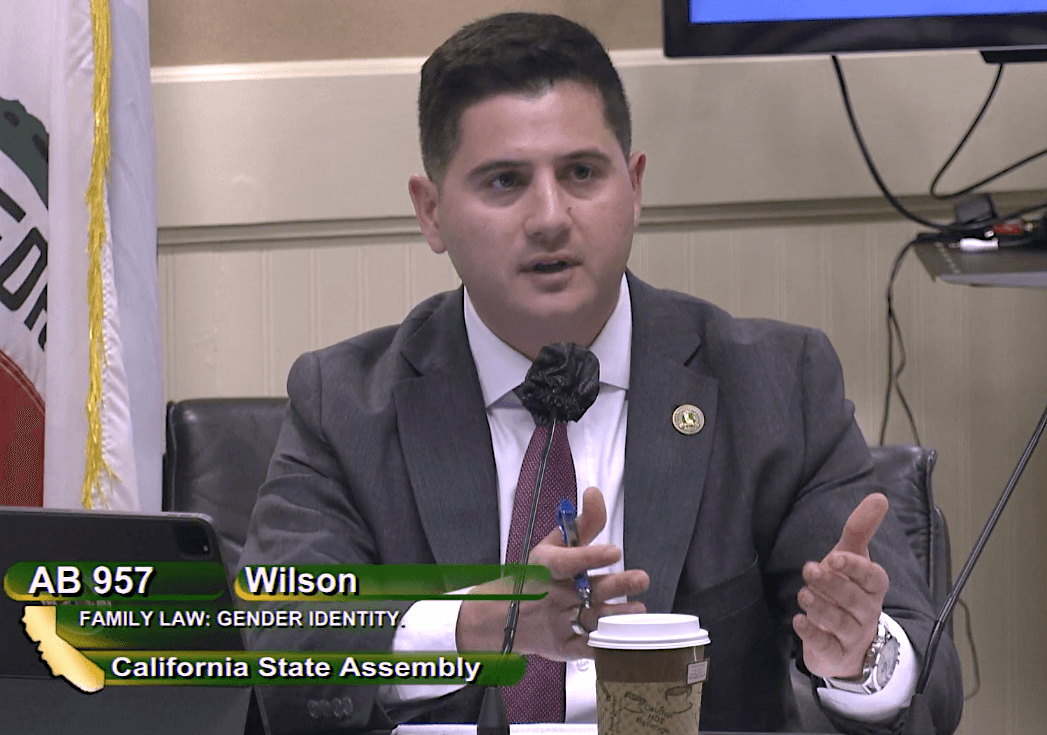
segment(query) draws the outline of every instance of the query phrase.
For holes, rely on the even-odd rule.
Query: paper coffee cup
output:
[[[589,637],[589,645],[595,649],[598,731],[600,735],[698,735],[702,682],[706,679],[708,662],[704,660],[704,647],[711,641],[696,616],[677,614],[632,614],[604,617],[599,620],[598,627]]]

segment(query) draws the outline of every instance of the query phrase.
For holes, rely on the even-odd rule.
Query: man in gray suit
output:
[[[531,560],[548,566],[555,581],[547,598],[522,604],[515,651],[567,662],[565,718],[593,719],[595,696],[587,638],[571,628],[579,605],[571,579],[581,570],[593,571],[594,607],[582,622],[592,627],[602,615],[648,610],[696,613],[711,634],[714,665],[703,695],[702,725],[709,730],[780,731],[797,725],[788,669],[794,651],[817,680],[822,704],[838,727],[851,732],[887,732],[902,723],[934,614],[909,545],[875,486],[869,452],[844,395],[840,366],[824,334],[764,320],[739,320],[696,298],[653,289],[625,270],[640,212],[645,155],[631,150],[629,111],[619,78],[598,40],[582,27],[554,15],[506,14],[467,25],[441,46],[423,66],[419,107],[424,176],[413,176],[408,185],[422,231],[434,252],[449,254],[465,287],[424,301],[401,323],[299,358],[288,379],[289,413],[255,510],[242,564],[375,563],[498,563],[504,556],[517,475],[534,423],[512,393],[541,347],[556,341],[588,345],[601,361],[600,396],[569,434],[582,500],[581,548],[566,548],[551,534],[536,547]],[[480,699],[475,689],[390,687],[281,688],[262,692],[270,723],[280,732],[388,727],[399,720],[475,722]],[[397,629],[269,629],[251,634],[254,648],[318,650],[499,650],[507,603],[486,601],[384,604],[401,612]],[[928,691],[938,731],[953,732],[959,719],[961,690],[955,649],[945,641]],[[672,418],[679,407],[693,419],[686,428]]]

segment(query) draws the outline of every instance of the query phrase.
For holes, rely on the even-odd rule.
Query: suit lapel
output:
[[[702,344],[697,326],[688,321],[674,302],[629,274],[630,297],[633,305],[633,333],[624,478],[624,551],[626,568],[642,568],[650,574],[651,586],[643,598],[650,612],[670,611],[680,574],[688,550],[704,488],[716,422],[718,382],[687,366]],[[697,434],[685,435],[673,427],[673,411],[682,404],[692,404],[704,412],[705,424]]]
[[[402,450],[420,516],[436,563],[499,563],[497,485],[491,437],[480,388],[464,327],[463,297],[461,288],[445,300],[405,343],[403,355],[420,375],[397,383],[393,390]]]
[[[630,297],[633,305],[633,329],[624,484],[624,543],[626,568],[643,568],[651,575],[651,587],[644,599],[650,611],[670,610],[701,500],[716,421],[718,381],[687,367],[702,342],[696,327],[692,327],[672,301],[629,274]],[[424,321],[404,345],[404,356],[420,375],[399,382],[394,389],[399,437],[413,492],[436,563],[497,563],[499,558],[497,484],[489,426],[464,325],[461,288]],[[699,407],[706,417],[703,429],[692,437],[676,431],[671,420],[677,406],[688,403]]]

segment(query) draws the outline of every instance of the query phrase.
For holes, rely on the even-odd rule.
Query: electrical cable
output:
[[[908,419],[915,444],[922,445],[911,408],[900,385],[900,377],[906,365],[906,356],[901,329],[893,304],[893,286],[905,256],[918,240],[913,240],[906,244],[896,256],[893,263],[886,293],[886,314],[888,341],[887,349],[888,365],[887,383],[885,393],[883,414],[879,437],[879,445],[884,445],[889,416],[892,389],[895,391]],[[894,362],[894,340],[896,334],[899,350],[899,361],[896,368]]]
[[[1040,157],[1047,155],[1047,148],[1046,148],[1024,158],[1017,162],[963,189],[953,193],[945,195],[937,195],[932,192],[932,196],[941,200],[951,199],[971,193],[976,189],[985,185],[1014,171]],[[1046,202],[1037,206],[1036,208],[1047,206]]]
[[[983,182],[979,183],[960,191],[949,194],[940,195],[936,193],[936,188],[939,181],[965,145],[984,115],[995,95],[1001,81],[1005,65],[1000,63],[993,83],[985,101],[966,132],[958,144],[934,177],[929,189],[929,194],[933,197],[940,200],[948,200],[969,193]]]
[[[900,385],[900,377],[906,365],[906,357],[902,332],[893,303],[893,286],[905,256],[917,242],[933,238],[924,233],[905,245],[894,259],[886,293],[886,316],[888,336],[888,372],[879,442],[883,446],[888,423],[892,388],[906,413],[915,443],[922,445],[911,408]],[[832,59],[840,87],[845,109],[858,145],[873,179],[888,202],[904,217],[935,230],[942,235],[955,235],[974,228],[948,224],[935,223],[912,213],[888,190],[873,162],[856,120],[842,69],[837,56],[833,55]],[[1046,154],[1047,149],[1031,155],[967,188],[947,195],[940,195],[935,191],[939,181],[967,142],[984,115],[998,88],[1004,67],[1001,63],[987,98],[964,136],[933,179],[930,189],[931,196],[940,200],[952,199],[966,194]],[[965,610],[965,628],[972,659],[974,686],[971,692],[965,694],[965,701],[973,698],[980,690],[980,670],[975,642],[972,634],[970,610],[966,603],[956,596],[966,577],[953,590],[953,604],[959,603]],[[996,222],[1003,222],[1047,207],[1046,201],[1024,207],[996,218]],[[896,368],[894,362],[894,337],[898,338],[899,360]],[[933,635],[931,645],[936,648],[937,638]],[[993,226],[981,223],[980,228]]]
[[[971,627],[971,615],[970,608],[964,600],[958,598],[957,603],[963,608],[965,615],[965,630],[967,639],[970,647],[974,682],[973,688],[969,693],[965,693],[964,700],[968,701],[972,699],[979,693],[981,684],[980,677],[980,668],[976,649]]]
[[[922,445],[911,409],[900,386],[899,378],[906,365],[906,359],[901,330],[893,305],[893,285],[905,256],[918,240],[913,240],[905,245],[898,254],[893,263],[886,294],[888,338],[888,375],[883,417],[878,444],[883,445],[887,428],[892,386],[896,391],[899,399],[906,412],[916,445]],[[957,599],[957,603],[964,608],[965,616],[965,632],[971,654],[974,684],[972,690],[964,695],[964,700],[968,701],[978,694],[981,685],[979,660],[972,630],[970,609],[963,599]],[[900,359],[896,369],[893,360],[893,338],[896,333],[898,338]]]
[[[857,123],[843,71],[837,56],[833,54],[832,59],[846,113],[857,143],[870,173],[885,199],[904,217],[924,226],[929,227],[944,235],[957,238],[965,236],[981,236],[985,230],[1000,222],[1004,222],[1038,210],[1047,208],[1047,201],[1024,207],[997,217],[993,222],[974,225],[962,225],[954,223],[939,223],[919,216],[909,210],[888,190],[873,161]],[[1001,176],[1017,167],[1047,153],[1046,149],[993,176]],[[984,181],[974,186],[983,185]]]
[[[1032,154],[964,188],[948,194],[940,194],[935,190],[941,178],[965,145],[984,115],[995,95],[1000,83],[1005,65],[1000,63],[996,76],[985,101],[964,136],[935,176],[930,186],[929,195],[938,200],[949,200],[972,193],[977,189],[1002,177],[1047,154],[1047,148]],[[1047,206],[1046,202],[1030,209],[1029,211]]]
[[[901,214],[908,219],[943,233],[952,232],[954,228],[950,225],[945,223],[938,223],[919,216],[905,208],[901,203],[887,188],[874,164],[856,120],[843,72],[837,56],[833,54],[831,57],[839,84],[847,116],[859,147],[868,168],[876,184],[887,201]]]

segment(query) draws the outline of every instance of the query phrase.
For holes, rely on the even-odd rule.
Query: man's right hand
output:
[[[571,625],[579,606],[579,598],[574,585],[574,577],[581,572],[608,566],[621,559],[621,549],[613,545],[589,545],[606,524],[606,510],[602,495],[596,487],[590,487],[583,493],[582,512],[578,518],[579,547],[565,547],[560,530],[555,529],[532,549],[529,563],[544,565],[550,570],[552,581],[548,594],[539,600],[521,602],[519,619],[514,646],[515,653],[540,655],[551,660],[569,660],[593,657],[586,636],[575,635]],[[508,606],[507,601],[467,600],[461,605],[456,632],[458,651],[501,651]],[[591,576],[593,607],[583,614],[582,623],[594,629],[599,618],[608,615],[646,612],[642,602],[610,602],[615,599],[641,594],[649,586],[649,576],[642,570],[628,570],[623,572]],[[501,590],[506,585],[503,579],[476,587],[473,592],[481,592],[486,588]]]

